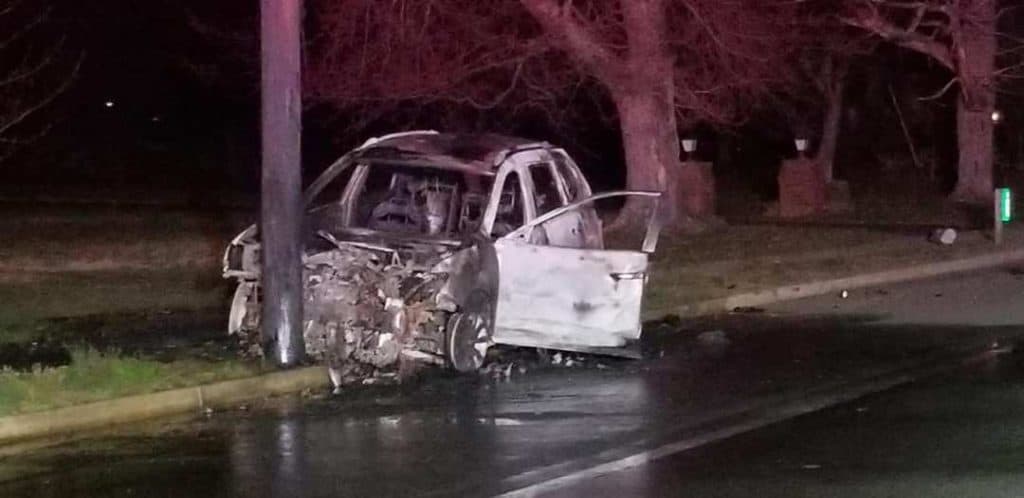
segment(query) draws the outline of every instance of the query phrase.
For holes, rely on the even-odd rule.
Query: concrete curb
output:
[[[34,438],[60,436],[75,432],[109,427],[113,425],[190,412],[202,413],[207,409],[230,408],[244,401],[320,388],[329,387],[329,377],[324,367],[308,367],[299,369],[271,373],[253,377],[108,400],[47,411],[10,416],[0,418],[0,446]]]
[[[80,431],[105,428],[112,425],[192,412],[197,414],[209,409],[229,408],[243,401],[328,387],[329,379],[324,367],[308,367],[247,378],[79,405],[48,411],[0,417],[0,446],[36,438],[61,436]],[[771,303],[820,295],[843,290],[931,277],[992,267],[1024,260],[1024,248],[951,261],[924,265],[789,286],[687,304],[674,308],[643,313],[645,319],[658,318],[667,314],[689,317],[732,310],[737,307],[766,305]]]
[[[660,318],[666,315],[672,314],[685,318],[730,311],[738,307],[761,306],[778,302],[816,296],[846,290],[908,281],[994,267],[1010,263],[1024,260],[1024,249],[1015,249],[951,261],[926,264],[835,279],[789,285],[757,292],[739,294],[686,304],[676,307],[645,312],[643,318],[647,320]]]

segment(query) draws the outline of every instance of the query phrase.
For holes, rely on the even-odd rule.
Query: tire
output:
[[[451,315],[448,320],[446,330],[446,355],[451,366],[454,370],[465,373],[475,371],[482,367],[491,341],[493,316],[491,311],[492,305],[488,295],[482,292],[473,292],[461,310]]]

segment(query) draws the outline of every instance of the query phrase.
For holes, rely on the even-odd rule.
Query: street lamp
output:
[[[697,140],[693,138],[688,138],[680,140],[683,150],[687,157],[685,158],[689,159],[688,156],[696,151],[697,144]]]
[[[798,138],[794,140],[794,142],[796,148],[799,153],[800,157],[804,157],[806,151],[808,147],[809,141],[805,138]]]

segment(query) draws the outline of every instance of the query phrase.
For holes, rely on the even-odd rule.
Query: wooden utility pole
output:
[[[305,352],[302,324],[301,224],[302,220],[301,171],[301,36],[302,0],[261,0],[262,79],[262,166],[260,231],[262,251],[262,336],[265,354],[280,366],[292,366],[302,362]]]

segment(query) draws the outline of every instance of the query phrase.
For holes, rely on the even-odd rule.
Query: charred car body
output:
[[[613,354],[640,336],[640,308],[650,252],[657,242],[657,225],[650,223],[641,251],[606,250],[594,200],[619,196],[645,196],[657,201],[657,192],[616,192],[594,195],[577,166],[564,151],[548,144],[495,135],[457,135],[425,131],[395,134],[371,140],[333,163],[307,190],[304,251],[304,336],[308,356],[328,364],[335,385],[422,362],[448,365],[462,372],[480,368],[490,345],[497,344]],[[232,241],[224,257],[224,276],[239,281],[229,315],[229,330],[258,348],[260,321],[260,259],[257,227],[251,226]]]

